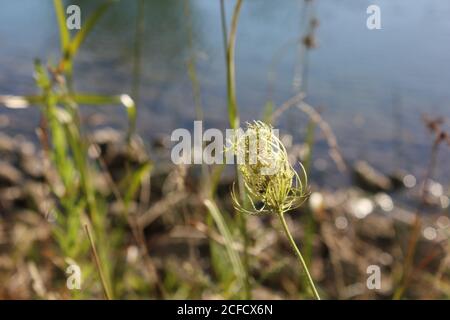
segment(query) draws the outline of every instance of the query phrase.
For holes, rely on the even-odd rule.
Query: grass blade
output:
[[[233,130],[239,128],[240,122],[238,108],[236,98],[235,63],[234,58],[237,29],[238,20],[243,0],[237,0],[234,8],[229,36],[227,40],[226,55],[227,87],[228,111],[230,126]],[[245,287],[244,285],[246,299],[251,299],[251,292],[249,274],[248,242],[249,241],[246,229],[246,219],[245,215],[239,215],[241,233],[244,241],[244,255],[245,277]],[[239,172],[237,170],[236,172],[240,197],[245,207],[247,199],[245,196],[245,192],[242,178]],[[224,37],[226,37],[225,16],[225,7],[221,4],[222,29]]]
[[[105,296],[110,301],[113,297],[106,280],[99,257],[97,253],[96,247],[88,225],[86,223],[85,226],[85,230],[89,240],[96,265],[99,273]]]
[[[150,173],[153,167],[152,163],[148,162],[146,163],[145,163],[140,167],[136,170],[132,172],[130,176],[126,179],[127,191],[125,194],[124,199],[124,204],[126,208],[127,212],[131,200],[136,193],[141,183]]]
[[[217,226],[219,232],[224,239],[225,243],[225,247],[232,266],[241,288],[245,287],[244,282],[245,277],[245,273],[243,265],[240,259],[239,255],[234,246],[230,230],[228,229],[227,225],[222,216],[216,204],[212,200],[204,200],[204,204],[207,208],[211,215],[214,221]]]
[[[66,21],[66,17],[64,7],[62,1],[63,0],[54,0],[54,6],[59,28],[60,37],[60,41],[61,51],[64,52],[66,51],[70,42],[70,34],[67,28]]]
[[[98,21],[111,5],[113,1],[107,1],[96,9],[88,19],[87,21],[73,39],[70,45],[70,55],[75,56],[79,48]]]
[[[67,36],[63,33],[62,29],[64,27],[68,34],[68,32],[65,23],[65,14],[64,16],[63,27],[60,25],[61,33],[61,40],[64,45],[62,49],[63,53],[63,57],[60,64],[60,68],[67,73],[68,78],[71,79],[72,72],[73,66],[73,59],[76,55],[81,45],[92,30],[98,21],[101,17],[106,11],[112,3],[111,0],[104,3],[97,8],[88,19],[87,21],[73,38],[72,40],[65,38],[70,37],[69,33]],[[61,9],[58,9],[60,4],[59,3],[57,9],[58,15],[58,22],[60,22],[61,16],[64,12],[61,13]],[[60,0],[54,0],[60,3]]]
[[[235,50],[235,46],[237,30],[237,26],[239,15],[243,0],[238,0],[235,6],[233,14],[230,32],[227,47],[227,53],[226,57],[227,67],[227,78],[228,100],[228,110],[230,123],[232,128],[235,129],[239,126],[239,118],[236,99],[235,66],[234,60]]]
[[[77,104],[84,105],[92,105],[101,106],[115,104],[115,105],[119,104],[124,106],[126,109],[129,122],[129,127],[127,135],[128,139],[134,134],[136,125],[136,117],[137,113],[136,106],[133,99],[129,95],[125,94],[113,96],[105,96],[101,95],[89,94],[78,93],[73,95],[72,97]]]

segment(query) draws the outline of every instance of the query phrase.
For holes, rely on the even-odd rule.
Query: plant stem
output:
[[[427,204],[426,200],[428,192],[430,179],[433,177],[437,159],[437,155],[439,148],[439,140],[435,140],[431,149],[430,160],[420,192],[420,201],[417,207],[414,220],[409,237],[408,245],[401,280],[400,285],[394,293],[393,300],[401,300],[407,289],[412,276],[412,272],[414,268],[414,260],[420,235],[421,225],[421,219],[420,215],[423,211]]]
[[[93,256],[98,270],[105,296],[107,300],[111,300],[113,296],[111,292],[107,283],[107,281],[103,271],[101,263],[96,249],[93,238],[90,231],[89,226],[85,223],[84,227],[90,243],[92,251]]]
[[[278,215],[280,219],[285,233],[292,247],[295,252],[304,271],[306,275],[307,279],[307,281],[313,293],[315,298],[320,301],[320,297],[315,286],[304,259],[293,238],[288,228],[283,212],[279,212]]]
[[[230,124],[232,129],[236,129],[239,128],[239,116],[236,98],[236,91],[235,68],[235,64],[234,60],[235,52],[235,47],[237,31],[237,27],[239,18],[240,11],[242,4],[243,0],[238,0],[235,6],[233,13],[230,31],[228,40],[227,45],[226,55],[227,69],[227,83],[228,105],[228,111]]]
[[[228,33],[226,25],[225,6],[223,0],[221,0],[221,17],[222,29],[226,61],[227,81],[227,94],[228,108],[229,122],[232,129],[239,129],[240,122],[236,96],[236,90],[235,67],[234,57],[238,20],[243,0],[237,0],[233,12],[231,26],[229,34]],[[245,299],[250,300],[251,296],[250,271],[248,251],[249,244],[249,240],[247,232],[247,220],[245,215],[241,214],[237,217],[239,217],[240,232],[243,238],[243,262],[245,270],[245,282],[244,295]],[[246,199],[243,180],[236,166],[236,174],[238,182],[239,195],[245,207]]]

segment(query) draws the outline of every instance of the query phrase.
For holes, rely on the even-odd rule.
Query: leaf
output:
[[[64,52],[66,51],[70,42],[70,34],[67,28],[66,21],[66,17],[64,7],[62,1],[63,0],[54,0],[54,7],[58,22],[60,37],[60,41],[61,51]]]
[[[94,11],[80,30],[75,36],[71,42],[69,49],[71,57],[75,56],[79,48],[84,41],[87,36],[92,30],[98,21],[111,5],[113,1],[107,1],[101,5]]]
[[[72,99],[73,98],[76,103],[83,105],[95,105],[100,106],[114,104],[119,104],[123,105],[126,109],[127,114],[129,123],[129,127],[127,136],[129,141],[132,134],[134,133],[136,124],[136,108],[135,104],[133,100],[129,95],[125,94],[113,96],[107,96],[91,94],[78,93],[73,95]]]
[[[232,129],[238,128],[239,124],[239,116],[237,103],[236,98],[236,90],[235,67],[235,63],[234,59],[238,20],[243,0],[237,0],[235,5],[233,14],[232,19],[230,32],[227,47],[226,57],[227,69],[227,79],[228,101],[228,111],[230,124]]]
[[[34,62],[34,76],[36,84],[36,85],[44,91],[50,90],[51,86],[51,82],[48,75],[47,71],[43,65],[42,64],[40,60],[36,59]]]
[[[136,193],[141,183],[150,173],[153,167],[152,163],[150,162],[146,162],[148,163],[145,163],[139,168],[135,171],[130,174],[130,176],[126,179],[127,181],[127,191],[124,198],[124,203],[127,210],[130,203],[130,202]]]

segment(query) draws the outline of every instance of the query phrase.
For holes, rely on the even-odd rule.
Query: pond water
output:
[[[306,12],[303,0],[246,0],[243,5],[238,28],[236,55],[237,95],[243,121],[261,118],[267,99],[271,98],[279,105],[297,93],[293,84],[300,58],[298,40],[305,32],[306,16],[313,14],[320,22],[316,34],[318,47],[308,52],[306,78],[307,101],[318,108],[334,130],[343,153],[349,160],[364,158],[385,172],[401,167],[420,174],[428,160],[431,140],[421,121],[422,114],[450,116],[450,1],[446,0],[313,0],[313,6]],[[146,140],[161,134],[170,134],[176,127],[192,127],[195,114],[192,86],[187,70],[187,60],[195,59],[205,117],[205,126],[227,128],[225,71],[219,0],[179,0],[145,1],[142,8],[137,0],[127,0],[115,4],[102,19],[83,46],[75,64],[76,90],[108,94],[133,92],[133,83],[139,82],[139,131]],[[0,94],[20,94],[36,92],[32,76],[34,58],[58,60],[59,38],[52,0],[2,0],[0,15]],[[1,108],[0,113],[10,118],[9,126],[0,127],[1,132],[32,134],[39,118],[34,110],[11,111]],[[303,141],[307,118],[296,110],[286,112],[281,122],[282,131],[292,133],[296,142]],[[366,26],[366,9],[372,3],[381,7],[382,30],[368,30]],[[442,148],[437,175],[448,184],[450,153]],[[115,112],[105,112],[109,122],[118,127],[125,125],[125,113],[118,108]],[[332,167],[322,137],[318,132],[319,143],[315,153],[315,159],[324,159]],[[84,20],[100,1],[73,1],[81,7]],[[142,12],[143,33],[137,38],[138,12]],[[227,16],[231,16],[233,1],[227,1]],[[269,81],[269,74],[274,75],[274,81]],[[140,49],[140,59],[134,54]],[[133,72],[137,64],[139,72]]]

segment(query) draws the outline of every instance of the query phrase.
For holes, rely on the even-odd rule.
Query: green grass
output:
[[[87,156],[91,142],[85,134],[80,120],[79,105],[105,106],[122,105],[126,108],[129,124],[127,141],[130,142],[135,131],[136,109],[134,101],[126,94],[108,96],[75,92],[72,87],[73,63],[80,47],[88,35],[113,2],[105,1],[92,12],[81,29],[72,37],[66,26],[66,18],[62,1],[54,0],[54,6],[59,28],[61,48],[61,58],[58,64],[45,66],[38,60],[35,64],[35,82],[41,93],[35,96],[10,96],[2,97],[2,103],[7,106],[24,108],[37,105],[40,109],[42,119],[39,135],[46,154],[55,168],[57,175],[49,184],[55,199],[55,207],[51,210],[56,217],[56,225],[53,229],[54,239],[62,257],[67,261],[78,264],[82,268],[83,280],[95,278],[95,270],[97,270],[107,298],[120,297],[119,283],[116,281],[122,258],[116,258],[114,252],[122,245],[126,226],[112,229],[106,208],[109,200],[96,191],[94,180],[99,176],[109,174],[101,170],[99,163]],[[128,186],[121,199],[124,204],[124,215],[128,215],[129,204],[137,192],[144,177],[148,175],[151,169],[151,164],[147,163],[134,171],[129,171],[125,179]],[[86,289],[80,292],[71,290],[73,297],[92,297],[94,288],[89,281],[84,281]],[[92,260],[89,253],[92,249],[95,253]],[[64,271],[66,266],[59,265]]]

